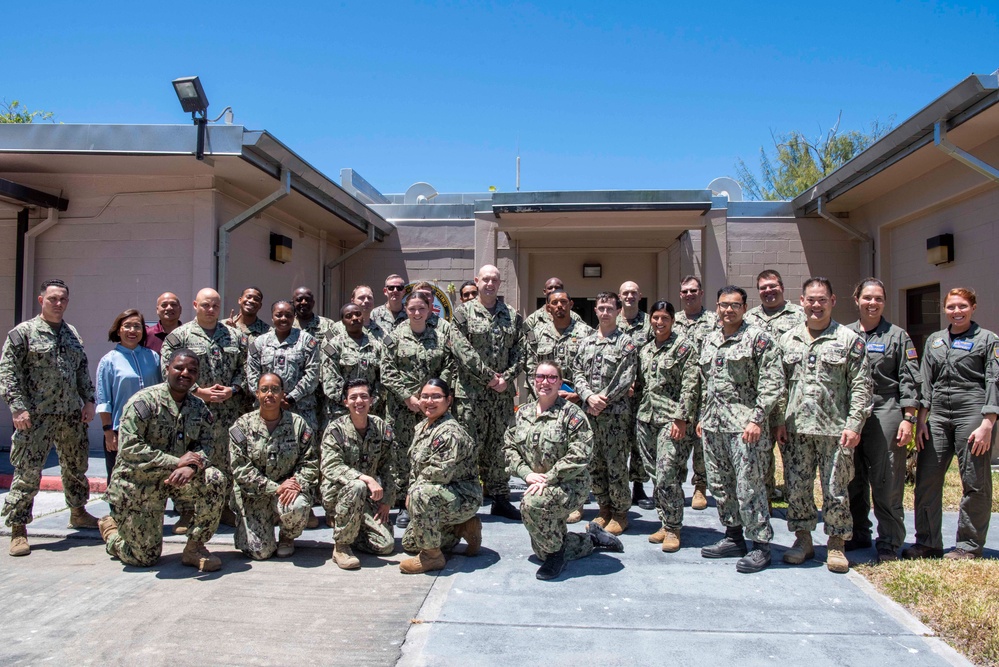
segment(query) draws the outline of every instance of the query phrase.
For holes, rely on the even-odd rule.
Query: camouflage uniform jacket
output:
[[[419,483],[428,483],[442,485],[458,484],[479,487],[479,475],[477,459],[477,446],[457,420],[448,411],[431,425],[425,420],[417,425],[410,451],[411,468],[410,487]]]
[[[82,340],[74,327],[65,322],[55,331],[40,315],[18,325],[8,333],[0,359],[0,390],[12,414],[26,409],[32,417],[45,414],[68,415],[80,411],[84,403],[95,402],[95,389],[89,374],[87,358]]]
[[[233,323],[226,322],[230,326],[247,335],[249,345],[260,336],[270,331],[272,327],[258,317],[252,325],[247,325],[240,321]]]
[[[240,417],[229,430],[233,480],[240,494],[249,497],[275,495],[280,484],[293,476],[301,487],[303,496],[311,497],[318,479],[319,459],[313,432],[301,417],[288,411],[283,411],[281,418],[273,432],[268,432],[268,428],[258,409]]]
[[[189,393],[180,405],[175,401],[166,382],[139,390],[125,405],[119,429],[119,452],[108,490],[109,500],[114,504],[141,502],[142,495],[135,490],[146,485],[159,483],[177,467],[179,458],[189,451],[197,452],[210,461],[214,454],[213,438],[215,421],[205,402]]]
[[[369,323],[363,326],[362,330],[365,335],[378,342],[382,341],[387,333],[373,318]],[[348,336],[346,329],[342,321],[336,321],[331,330],[330,339]]]
[[[514,393],[513,384],[524,369],[534,347],[534,334],[524,323],[523,317],[504,303],[497,300],[495,313],[491,313],[477,298],[459,306],[454,313],[452,325],[471,345],[478,354],[484,364],[503,376],[509,386],[507,392]],[[477,385],[464,367],[459,367],[459,382],[455,393],[459,397],[472,397],[484,390],[485,386]]]
[[[697,403],[698,372],[697,355],[692,346],[681,334],[674,331],[660,346],[654,338],[640,350],[637,387],[642,391],[636,419],[656,426],[663,426],[675,420],[693,421]]]
[[[533,396],[533,382],[529,381],[542,361],[553,361],[559,364],[568,382],[572,379],[569,375],[572,363],[577,353],[582,340],[594,333],[593,329],[580,320],[571,320],[569,326],[562,332],[557,331],[552,318],[540,322],[535,329],[535,341],[534,350],[528,360],[526,370],[528,378],[528,385]]]
[[[407,319],[407,314],[405,308],[401,308],[398,313],[394,314],[389,310],[387,304],[383,304],[373,309],[370,316],[371,323],[378,325],[385,335],[392,333],[396,326]]]
[[[654,338],[651,326],[649,314],[639,310],[633,320],[629,321],[622,311],[617,318],[617,325],[619,329],[630,336],[635,344],[639,349],[643,348],[646,344]]]
[[[544,305],[539,308],[527,316],[524,321],[526,326],[537,333],[538,328],[545,322],[552,323],[551,315],[547,312],[547,308]],[[581,317],[574,311],[570,310],[569,314],[571,322],[582,322]]]
[[[689,342],[694,345],[695,352],[699,352],[706,336],[718,327],[718,321],[717,314],[713,311],[702,309],[699,314],[693,318],[689,317],[683,310],[677,311],[675,319],[674,328],[683,333]]]
[[[770,315],[765,312],[762,306],[757,306],[749,310],[744,317],[744,321],[768,333],[776,342],[785,333],[796,326],[805,322],[804,309],[799,305],[785,301],[781,309]]]
[[[303,326],[296,317],[293,322],[293,327],[304,330],[309,333],[321,346],[328,337],[335,335],[334,329],[335,321],[331,319],[314,314],[311,319]]]
[[[362,378],[368,381],[372,398],[376,400],[381,393],[380,372],[380,360],[382,353],[382,345],[376,340],[367,335],[362,334],[360,340],[355,340],[344,332],[343,336],[331,339],[323,346],[321,355],[322,379],[323,390],[330,401],[342,413],[344,409],[342,403],[343,391],[348,381]]]
[[[882,317],[877,327],[869,333],[863,330],[859,320],[848,326],[865,341],[872,380],[874,395],[897,398],[899,406],[903,408],[918,408],[920,404],[921,379],[919,367],[918,354],[908,334],[901,328],[892,324]]]
[[[345,415],[330,423],[323,436],[321,458],[323,479],[339,488],[363,475],[379,479],[383,489],[383,499],[379,502],[393,506],[395,501],[394,476],[391,471],[391,452],[395,445],[393,430],[384,420],[372,415],[368,415],[368,426],[363,436],[358,432],[349,415]]]
[[[245,386],[245,371],[247,336],[219,321],[212,336],[208,336],[195,319],[180,326],[166,337],[163,344],[161,356],[161,370],[163,378],[167,376],[168,359],[174,350],[182,348],[191,349],[199,359],[199,370],[197,387],[209,387],[217,384],[225,386]]]
[[[943,412],[960,412],[970,404],[982,403],[981,415],[999,414],[999,336],[973,322],[964,334],[952,335],[948,328],[931,334],[926,341],[921,369],[922,383],[922,407]]]
[[[637,377],[638,349],[630,337],[617,328],[612,333],[603,338],[598,331],[583,340],[573,361],[572,372],[573,381],[576,392],[585,405],[589,397],[595,394],[601,394],[607,397],[607,407],[604,411],[610,414],[618,414],[629,410],[628,392]]]
[[[784,389],[784,377],[776,344],[768,334],[744,322],[732,336],[726,338],[721,327],[710,333],[704,341],[698,356],[700,401],[700,420],[703,430],[718,433],[741,433],[750,422],[766,428],[768,415],[778,404]]]
[[[785,420],[788,432],[809,435],[840,436],[843,430],[847,429],[859,434],[872,410],[871,374],[864,341],[852,330],[833,321],[820,335],[813,340],[805,323],[782,335],[780,342],[787,385]]]
[[[524,480],[532,472],[546,474],[549,485],[577,486],[588,491],[590,484],[588,468],[593,453],[592,430],[583,409],[560,397],[550,409],[538,414],[537,403],[533,401],[522,404],[517,412],[514,424],[505,432],[504,449],[510,472]]]
[[[260,376],[267,373],[276,374],[282,379],[286,396],[294,401],[296,408],[303,410],[316,409],[315,392],[320,376],[320,363],[318,342],[307,332],[292,328],[283,342],[279,341],[275,332],[271,331],[261,336],[250,345],[246,365],[246,375],[247,389],[251,393],[255,392]]]

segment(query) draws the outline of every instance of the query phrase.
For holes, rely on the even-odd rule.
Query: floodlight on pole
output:
[[[207,110],[209,102],[198,76],[176,78],[172,83],[183,110],[192,114],[192,118],[197,128],[197,140],[196,157],[199,161],[204,159],[204,146],[207,127]]]

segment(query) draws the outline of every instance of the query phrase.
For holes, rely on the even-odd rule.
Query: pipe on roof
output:
[[[937,121],[934,125],[934,144],[945,153],[956,160],[994,181],[999,182],[999,170],[950,142],[947,138],[946,129],[942,121]]]
[[[44,232],[58,224],[60,220],[58,208],[49,208],[46,220],[26,232],[24,239],[22,268],[23,272],[22,277],[23,290],[20,296],[21,300],[22,315],[26,315],[32,311],[32,306],[34,285],[35,243],[36,239]]]

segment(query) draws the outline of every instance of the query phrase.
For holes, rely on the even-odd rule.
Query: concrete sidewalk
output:
[[[307,664],[506,665],[524,661],[552,664],[700,664],[915,665],[969,664],[902,609],[874,592],[859,574],[835,575],[825,570],[825,547],[817,548],[817,560],[799,567],[784,566],[779,557],[794,538],[777,518],[773,568],[756,575],[737,575],[733,560],[702,560],[698,548],[722,537],[715,510],[686,511],[683,549],[667,555],[645,538],[656,529],[654,512],[633,511],[623,554],[601,554],[570,563],[557,582],[540,582],[533,577],[538,566],[522,524],[493,519],[483,507],[483,552],[476,558],[453,556],[439,575],[403,576],[395,565],[405,554],[382,558],[362,556],[363,570],[343,573],[330,562],[331,529],[307,530],[293,558],[251,563],[233,548],[230,528],[223,527],[210,544],[223,560],[223,571],[202,576],[178,562],[184,540],[168,532],[176,517],[168,512],[163,560],[153,569],[127,568],[106,556],[95,531],[67,529],[68,514],[60,493],[40,493],[35,505],[36,520],[29,526],[33,555],[15,560],[6,555],[7,539],[0,540],[0,595],[10,611],[0,629],[5,664],[34,664],[48,658],[86,664],[262,665],[283,662]],[[953,539],[957,516],[946,515],[945,541]],[[872,560],[873,549],[848,554],[854,563]],[[94,500],[89,511],[99,516],[108,511],[103,501]],[[991,556],[999,545],[994,537],[989,543]],[[815,541],[825,544],[820,525]]]

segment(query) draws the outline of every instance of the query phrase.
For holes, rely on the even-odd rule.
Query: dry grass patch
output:
[[[952,646],[976,664],[999,667],[999,565],[999,561],[987,559],[970,561],[924,560],[855,566],[856,570],[867,578],[880,591],[908,609]]]

